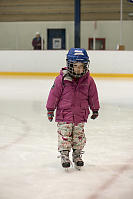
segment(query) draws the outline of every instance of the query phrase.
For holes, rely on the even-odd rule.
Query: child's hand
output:
[[[48,110],[47,113],[48,118],[50,122],[52,122],[54,115],[54,111]]]
[[[98,116],[98,111],[93,111],[93,113],[91,117],[92,120],[93,118],[93,120],[97,118]]]

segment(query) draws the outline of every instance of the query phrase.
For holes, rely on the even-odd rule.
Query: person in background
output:
[[[39,32],[36,32],[36,35],[34,39],[33,37],[32,43],[33,49],[36,50],[41,50],[42,48],[42,40]]]
[[[73,150],[72,155],[74,164],[76,168],[83,167],[84,163],[81,157],[83,153],[82,149],[84,148],[86,141],[84,130],[84,126],[87,121],[90,110],[90,108],[92,112],[91,119],[96,119],[98,116],[98,112],[100,107],[96,85],[93,78],[90,76],[89,67],[90,60],[88,55],[85,49],[76,48],[72,48],[68,51],[66,62],[67,60],[67,66],[61,70],[60,74],[55,80],[54,84],[51,89],[48,98],[46,106],[48,112],[47,113],[50,123],[53,119],[54,115],[54,111],[56,108],[56,120],[58,128],[58,150],[61,154],[61,159],[62,167],[66,168],[70,167],[71,162],[69,158],[69,153],[71,149]]]

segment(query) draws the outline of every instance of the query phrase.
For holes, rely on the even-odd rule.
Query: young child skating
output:
[[[84,165],[82,158],[83,149],[86,143],[86,139],[84,131],[84,125],[87,121],[90,110],[92,111],[91,119],[95,119],[98,117],[99,103],[97,90],[96,85],[93,79],[90,75],[89,70],[89,64],[90,62],[89,57],[85,49],[77,48],[71,48],[68,53],[66,59],[67,63],[67,67],[63,68],[60,72],[60,75],[56,77],[54,84],[51,89],[48,97],[47,106],[46,104],[48,118],[50,122],[53,120],[54,115],[54,111],[56,108],[56,116],[55,121],[57,122],[58,130],[58,150],[61,155],[61,161],[62,167],[66,168],[70,167],[71,163],[69,157],[69,153],[72,148],[72,156],[75,166],[80,167]]]

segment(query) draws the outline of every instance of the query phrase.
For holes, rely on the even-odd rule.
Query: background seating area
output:
[[[1,0],[0,3],[0,20],[1,22],[14,21],[73,21],[74,19],[74,0],[36,0]],[[119,20],[120,18],[120,0],[81,0],[81,20],[84,21],[107,20]],[[123,20],[132,20],[133,18],[133,17],[128,16],[128,13],[133,12],[133,4],[129,3],[127,0],[123,0]]]

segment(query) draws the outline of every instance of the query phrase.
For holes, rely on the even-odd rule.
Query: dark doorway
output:
[[[66,30],[64,29],[48,29],[47,32],[47,49],[50,50],[59,50],[66,49]]]

